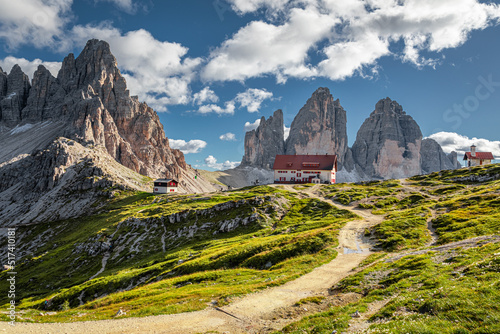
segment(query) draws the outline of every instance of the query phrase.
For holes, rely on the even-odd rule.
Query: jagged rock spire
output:
[[[249,165],[262,168],[272,168],[274,163],[275,156],[285,152],[284,145],[284,127],[283,114],[282,110],[276,110],[273,115],[266,120],[263,116],[257,129],[247,132],[245,136],[245,153],[242,162],[242,166]]]

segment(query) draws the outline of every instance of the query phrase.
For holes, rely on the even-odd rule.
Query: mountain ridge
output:
[[[51,206],[49,202],[42,201],[46,192],[51,190],[47,188],[35,188],[31,190],[23,170],[13,171],[14,166],[23,166],[18,161],[24,159],[31,160],[42,152],[50,160],[57,157],[59,151],[54,144],[61,138],[72,140],[89,149],[98,148],[99,155],[90,154],[93,164],[98,164],[97,158],[105,154],[133,172],[154,178],[167,177],[179,179],[181,190],[189,192],[215,191],[216,187],[201,177],[186,163],[182,152],[171,148],[157,113],[145,103],[141,102],[127,90],[125,78],[121,74],[107,41],[89,40],[77,58],[72,53],[66,57],[56,78],[41,64],[35,72],[31,85],[27,76],[17,64],[8,75],[0,70],[0,142],[5,143],[0,154],[0,194],[4,199],[0,204],[0,210],[12,213],[4,215],[4,224],[14,221],[21,223],[30,223],[15,216],[15,212],[29,210],[29,204],[21,198],[28,197],[35,201],[34,205]],[[57,173],[55,165],[49,163],[41,167],[50,169],[42,172],[40,182],[57,186],[58,178],[53,178]],[[130,183],[120,184],[120,176],[109,175],[118,187],[129,187]],[[27,162],[23,168],[30,165],[32,175],[37,175],[39,167]],[[9,196],[16,189],[23,189],[22,196]],[[68,162],[81,160],[79,153]],[[140,185],[137,189],[146,189],[144,185]],[[72,154],[77,152],[70,150],[66,154]],[[89,194],[90,198],[96,199],[94,195]],[[74,210],[80,214],[82,210]],[[118,169],[108,169],[112,172]]]

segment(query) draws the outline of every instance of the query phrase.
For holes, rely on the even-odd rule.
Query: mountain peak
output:
[[[326,87],[320,87],[312,94],[312,98],[326,96],[328,97],[331,96],[330,90]]]
[[[384,98],[386,99],[382,99],[377,102],[374,113],[379,113],[394,114],[404,115],[406,114],[403,110],[402,106],[396,102],[397,101],[391,99],[388,97]]]

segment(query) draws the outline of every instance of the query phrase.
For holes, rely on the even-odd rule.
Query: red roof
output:
[[[471,152],[466,152],[463,160],[473,159],[484,160],[494,160],[494,158],[491,152],[476,152],[475,158],[471,156]]]
[[[274,170],[331,170],[336,169],[337,163],[337,155],[277,155],[273,167]]]

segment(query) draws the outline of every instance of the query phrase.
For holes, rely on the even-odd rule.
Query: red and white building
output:
[[[473,145],[471,147],[471,151],[465,153],[464,158],[463,160],[466,161],[466,166],[469,167],[491,164],[494,159],[493,153],[489,152],[476,152],[476,147],[477,146]]]
[[[154,181],[154,193],[157,194],[163,194],[167,193],[178,192],[178,181],[177,181],[173,179],[158,179]]]
[[[315,183],[332,184],[336,182],[337,164],[337,155],[277,155],[273,166],[274,174],[274,183]]]

